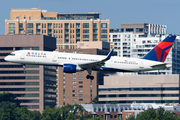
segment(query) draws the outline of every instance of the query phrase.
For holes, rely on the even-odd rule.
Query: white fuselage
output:
[[[21,50],[12,52],[16,55],[9,55],[6,57],[5,58],[6,61],[18,63],[27,64],[32,64],[47,65],[51,65],[62,66],[65,64],[73,64],[77,65],[89,62],[100,61],[105,58],[106,58],[106,56],[98,55],[78,54],[73,53],[55,52],[57,51],[51,52],[45,51],[25,50]],[[149,71],[154,70],[165,69],[166,67],[163,62],[152,61],[143,59],[131,58],[119,57],[115,57],[113,56],[109,59],[111,60],[106,61],[104,65],[100,67],[102,68],[97,70],[113,71],[111,70],[118,72],[134,72]],[[157,67],[152,67],[152,66],[156,66]]]

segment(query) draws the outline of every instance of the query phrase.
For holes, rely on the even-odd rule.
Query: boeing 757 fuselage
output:
[[[63,67],[63,72],[68,73],[74,73],[78,71],[82,71],[87,70],[87,71],[89,75],[87,75],[87,79],[91,79],[95,78],[91,75],[92,71],[92,70],[103,71],[125,72],[139,72],[156,70],[165,69],[169,67],[171,67],[171,65],[164,63],[165,60],[171,48],[176,37],[177,36],[171,35],[166,38],[161,42],[145,56],[144,57],[140,59],[136,58],[132,58],[118,57],[112,56],[113,50],[111,50],[109,54],[107,56],[97,55],[80,54],[70,53],[59,52],[55,51],[51,52],[47,51],[25,50],[21,50],[12,52],[11,54],[5,57],[5,60],[9,62],[19,63],[24,64],[29,64],[48,65],[52,65],[59,66]]]

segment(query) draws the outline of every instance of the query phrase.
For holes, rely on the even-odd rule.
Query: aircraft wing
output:
[[[102,65],[103,66],[104,65],[106,61],[108,61],[111,57],[113,52],[113,48],[109,53],[106,58],[99,61],[92,62],[82,63],[78,64],[81,68],[85,69],[89,68],[96,69],[100,69]]]

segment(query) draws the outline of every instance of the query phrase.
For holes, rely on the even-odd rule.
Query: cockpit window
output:
[[[8,54],[11,56],[15,56],[15,54],[13,53]]]

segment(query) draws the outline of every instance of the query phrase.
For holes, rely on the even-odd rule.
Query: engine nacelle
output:
[[[64,64],[63,67],[63,72],[68,73],[74,73],[78,71],[82,71],[82,69],[78,66],[74,64]]]

